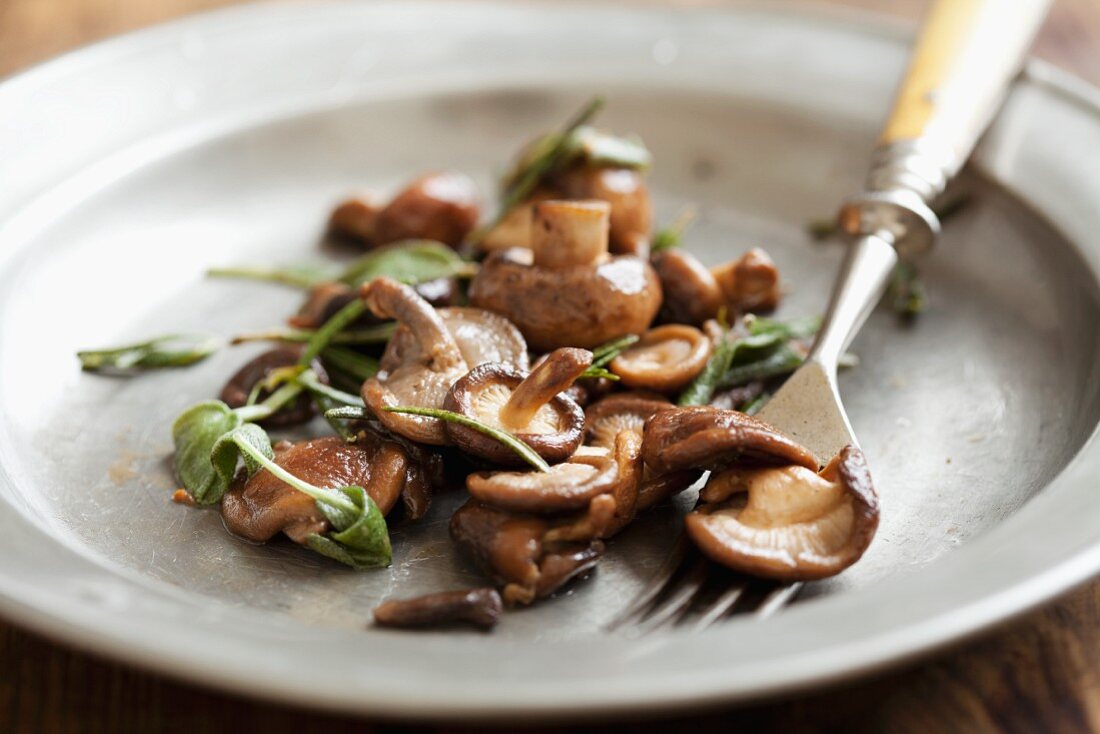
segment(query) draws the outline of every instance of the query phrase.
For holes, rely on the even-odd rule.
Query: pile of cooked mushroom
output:
[[[374,611],[377,624],[412,627],[462,623],[491,628],[505,607],[530,604],[591,573],[615,537],[640,515],[699,485],[699,503],[684,519],[686,534],[708,558],[738,572],[766,579],[809,580],[837,574],[860,559],[879,522],[877,499],[860,449],[850,445],[834,457],[819,457],[752,415],[804,356],[813,323],[773,320],[760,315],[777,307],[783,294],[777,267],[762,249],[752,249],[709,269],[679,245],[681,230],[653,232],[653,206],[645,178],[650,156],[639,139],[598,130],[589,124],[595,105],[573,123],[526,146],[503,184],[498,212],[483,223],[479,192],[470,177],[451,171],[421,175],[390,198],[366,192],[337,205],[329,219],[330,234],[364,251],[340,276],[309,281],[304,302],[285,327],[244,338],[279,342],[234,373],[217,401],[202,402],[180,417],[174,430],[180,502],[218,505],[227,530],[248,541],[265,542],[279,536],[359,568],[387,565],[391,556],[386,524],[424,519],[436,491],[466,491],[469,499],[449,519],[454,545],[485,573],[487,586],[386,602]],[[323,413],[336,433],[296,442],[270,442],[266,432],[311,422]]]

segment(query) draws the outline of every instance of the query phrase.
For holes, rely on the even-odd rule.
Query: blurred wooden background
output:
[[[878,731],[925,733],[958,731],[1061,732],[1100,731],[1100,583],[1095,583],[1042,610],[1006,624],[974,642],[916,666],[788,701],[670,721],[582,727],[575,731],[656,731],[668,727],[698,732],[765,731],[785,732]],[[272,734],[303,731],[348,732],[406,731],[403,727],[369,723],[244,700],[182,684],[87,656],[0,623],[0,732],[262,731]],[[83,44],[181,15],[231,4],[238,0],[0,0],[0,77]],[[1036,54],[1100,85],[1100,0],[1055,0],[1053,12],[1037,43]],[[840,4],[907,18],[918,18],[926,0],[803,0],[803,4]],[[477,728],[427,727],[422,731],[473,732]],[[723,0],[664,0],[692,4],[721,4]]]

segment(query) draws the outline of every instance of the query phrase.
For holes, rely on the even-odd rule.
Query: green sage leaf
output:
[[[434,418],[466,426],[496,440],[509,448],[527,463],[540,472],[548,472],[550,468],[547,462],[529,446],[507,431],[493,427],[465,415],[447,410],[414,406],[389,406],[382,408],[387,412],[416,415]]]
[[[451,248],[441,243],[429,240],[407,240],[371,251],[352,262],[338,278],[342,282],[353,287],[357,287],[377,277],[386,276],[410,285],[442,278],[471,276],[475,271],[477,266],[464,260]]]
[[[363,488],[356,486],[347,486],[332,491],[349,500],[357,509],[351,513],[343,506],[337,506],[320,499],[315,501],[334,529],[325,535],[311,534],[307,541],[310,548],[316,552],[357,569],[368,569],[388,566],[392,560],[392,548],[385,519],[379,508]]]
[[[221,338],[209,335],[168,335],[138,343],[112,348],[78,351],[77,355],[83,370],[93,372],[133,372],[141,370],[189,366],[203,360],[215,352],[222,344]]]
[[[209,456],[209,462],[213,467],[218,480],[207,491],[207,501],[200,504],[208,504],[219,500],[229,488],[235,476],[239,460],[243,460],[249,478],[262,467],[252,454],[241,451],[240,442],[244,441],[268,458],[274,460],[274,453],[270,439],[265,431],[254,423],[245,423],[231,432],[224,435],[215,441]]]
[[[190,493],[199,504],[210,504],[219,501],[228,484],[210,459],[217,442],[240,427],[243,422],[241,416],[221,401],[212,400],[199,403],[189,408],[178,416],[172,427],[172,434],[175,451],[175,471],[178,482]]]

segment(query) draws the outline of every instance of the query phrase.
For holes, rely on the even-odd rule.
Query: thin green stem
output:
[[[321,275],[299,270],[262,267],[230,267],[209,269],[206,273],[208,277],[242,279],[279,284],[299,289],[306,290],[325,279]]]
[[[362,315],[367,309],[366,302],[358,298],[345,305],[311,336],[298,364],[307,367],[329,344],[333,338]]]
[[[382,344],[388,341],[392,336],[397,324],[391,322],[375,326],[348,330],[334,335],[330,340],[330,344],[353,345]],[[315,335],[317,331],[309,329],[274,328],[257,332],[248,333],[236,336],[229,342],[233,345],[262,341],[301,343],[309,342]]]
[[[459,413],[440,409],[418,407],[414,406],[390,406],[384,408],[386,412],[416,415],[434,418],[466,426],[496,440],[511,449],[526,462],[538,471],[547,472],[551,469],[547,462],[529,446],[508,432],[493,427]]]
[[[353,407],[364,406],[361,397],[342,391],[320,382],[312,371],[307,371],[298,378],[301,385],[310,392],[327,398],[342,405]]]

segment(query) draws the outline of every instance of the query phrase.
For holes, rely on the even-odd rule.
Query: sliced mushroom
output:
[[[411,406],[441,408],[451,386],[473,366],[489,360],[527,366],[526,346],[521,335],[506,319],[486,311],[471,308],[435,309],[409,287],[387,278],[377,278],[364,286],[363,293],[371,310],[379,317],[396,319],[400,324],[382,356],[378,374],[365,382],[362,389],[362,396],[367,406],[388,429],[414,441],[436,445],[448,444],[446,432],[438,419],[383,411],[385,406]]]
[[[302,355],[302,348],[298,346],[282,346],[265,351],[242,366],[230,379],[223,388],[220,394],[220,399],[232,408],[244,406],[256,385],[269,377],[274,370],[295,366]],[[305,423],[312,419],[316,413],[312,399],[308,394],[303,393],[289,404],[261,422],[263,426],[270,428],[283,427]],[[328,377],[319,360],[314,360],[310,366],[321,382],[328,384]],[[259,395],[260,400],[268,396],[270,391],[262,390]]]
[[[661,474],[688,469],[716,469],[739,459],[771,464],[793,464],[815,471],[819,465],[811,452],[763,421],[736,411],[700,406],[696,407],[679,407],[657,413],[647,421],[644,431],[643,457],[647,466],[656,473]]]
[[[879,522],[878,502],[864,458],[857,447],[847,446],[819,473],[801,466],[767,467],[733,467],[713,476],[700,495],[703,505],[686,517],[686,532],[701,551],[713,560],[735,570],[762,577],[792,581],[818,579],[834,575],[855,563],[869,546]]]
[[[409,599],[385,601],[373,610],[375,623],[381,626],[403,628],[416,628],[442,626],[458,623],[466,623],[482,629],[491,629],[499,620],[503,607],[500,594],[494,588],[480,588],[466,590],[435,593]]]
[[[493,363],[480,365],[454,383],[443,404],[445,409],[465,415],[487,425],[506,430],[528,445],[548,462],[560,462],[572,455],[583,439],[584,414],[578,405],[564,393],[592,362],[592,352],[578,349],[561,349],[554,352],[528,375],[508,365]],[[472,428],[449,422],[445,428],[452,442],[466,452],[503,466],[522,465],[522,460],[510,448]]]
[[[485,253],[514,247],[530,248],[532,230],[533,210],[535,205],[540,202],[560,197],[545,189],[539,189],[524,202],[515,207],[494,227],[486,233],[478,245]]]
[[[536,204],[530,249],[512,248],[491,253],[470,285],[470,303],[508,317],[523,333],[532,347],[542,352],[565,346],[590,348],[622,335],[644,331],[655,315],[661,300],[660,284],[651,266],[641,258],[630,256],[607,257],[607,205],[602,202],[574,202],[546,201]]]
[[[617,439],[623,432],[631,431],[642,437],[645,423],[653,415],[664,410],[670,410],[676,407],[663,396],[656,393],[637,392],[613,394],[594,404],[586,410],[586,442],[593,447],[613,448]],[[635,513],[640,513],[687,489],[695,483],[702,474],[702,470],[686,469],[658,475],[643,465],[638,481]]]
[[[606,495],[593,500],[585,514],[578,518],[548,518],[511,513],[471,500],[456,511],[450,522],[451,536],[459,547],[471,556],[494,581],[503,586],[502,595],[507,604],[526,604],[552,593],[571,579],[584,574],[593,568],[602,554],[604,546],[598,538],[609,526],[614,513],[614,501]]]
[[[670,324],[649,330],[634,344],[619,354],[609,365],[611,371],[620,377],[623,384],[631,388],[652,390],[660,392],[675,392],[695,378],[705,367],[712,351],[712,344],[705,334],[694,327],[681,324]]]
[[[472,497],[486,504],[509,511],[542,514],[552,514],[579,510],[587,505],[594,497],[612,491],[617,477],[617,468],[611,452],[604,449],[589,449],[575,453],[568,461],[552,466],[548,472],[483,471],[470,474],[465,485]]]
[[[407,458],[403,451],[394,444],[380,444],[367,447],[350,443],[339,437],[331,436],[286,446],[276,446],[275,462],[292,474],[315,486],[329,488],[352,485],[363,487],[385,515],[394,506],[405,483]],[[312,533],[325,533],[328,523],[311,497],[289,486],[264,469],[245,481],[238,481],[224,496],[221,507],[223,519],[230,532],[253,542],[265,542],[282,530],[295,543],[305,544]]]
[[[474,182],[464,174],[449,171],[422,176],[412,182],[377,214],[375,226],[375,244],[385,244],[405,239],[427,239],[442,242],[456,248],[477,225],[479,214],[479,196]]]
[[[609,449],[614,446],[616,436],[623,430],[634,430],[641,436],[646,420],[659,411],[670,409],[675,407],[668,399],[658,393],[638,392],[614,393],[589,406],[585,411],[586,423],[585,432],[587,445]]]
[[[577,166],[569,169],[555,179],[554,183],[566,199],[593,199],[606,202],[611,206],[610,221],[610,246],[612,252],[648,257],[650,237],[652,226],[652,204],[643,173],[629,168]]]
[[[331,213],[328,224],[329,230],[332,234],[354,240],[366,245],[376,241],[376,226],[379,212],[384,208],[381,199],[376,192],[363,192],[340,203]]]
[[[776,308],[781,298],[779,272],[773,261],[765,251],[759,248],[753,248],[736,260],[710,269],[722,291],[725,304],[733,313],[769,311]]]
[[[680,248],[675,248],[656,253],[651,257],[651,262],[660,280],[664,297],[658,317],[661,322],[698,325],[716,316],[724,301],[723,293],[714,276],[697,258]]]

